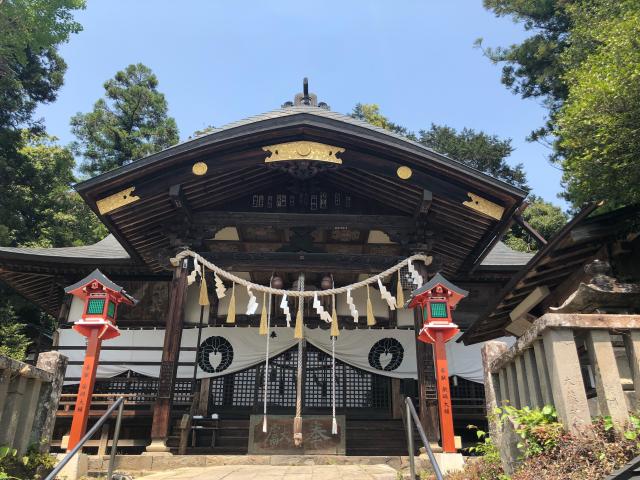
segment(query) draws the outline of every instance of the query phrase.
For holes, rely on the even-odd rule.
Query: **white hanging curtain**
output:
[[[415,335],[413,330],[401,329],[342,329],[335,343],[335,355],[338,360],[371,373],[398,378],[417,378],[415,354]],[[202,352],[197,373],[198,378],[214,377],[236,372],[264,362],[266,353],[266,343],[258,328],[224,327],[205,327],[202,331]],[[103,343],[97,374],[98,378],[109,378],[129,370],[151,377],[158,377],[165,330],[121,330],[121,336]],[[452,341],[447,344],[447,354],[449,365],[449,374],[479,383],[483,383],[483,372],[480,352],[483,344],[465,346]],[[71,329],[60,329],[59,334],[59,351],[79,364],[67,366],[66,378],[80,378],[86,339]],[[297,344],[293,328],[273,327],[270,339],[269,357],[273,358]],[[329,330],[304,328],[304,336],[307,341],[331,356],[331,339]],[[196,347],[197,329],[185,329],[182,336],[181,348]],[[181,351],[178,362],[191,363],[196,359],[196,351]],[[193,366],[178,366],[178,377],[191,378],[193,371]],[[135,350],[117,349],[113,347],[139,347]],[[502,338],[508,345],[513,343],[513,338]],[[151,347],[155,350],[139,350],[140,347]],[[118,362],[113,365],[104,365],[105,362]]]

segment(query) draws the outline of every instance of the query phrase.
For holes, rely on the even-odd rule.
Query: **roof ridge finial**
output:
[[[293,102],[289,101],[285,102],[282,106],[282,108],[297,106],[309,106],[322,108],[328,110],[330,109],[328,105],[324,102],[318,103],[317,99],[317,95],[313,93],[309,93],[309,85],[308,78],[304,76],[303,81],[303,91],[295,95]]]

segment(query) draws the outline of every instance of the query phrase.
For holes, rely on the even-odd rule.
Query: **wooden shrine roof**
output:
[[[510,250],[499,241],[523,203],[527,193],[401,136],[340,113],[313,106],[296,105],[237,121],[76,185],[77,190],[111,232],[110,236],[92,246],[48,249],[0,248],[0,278],[54,315],[60,305],[61,293],[50,285],[71,283],[98,266],[115,280],[125,278],[167,278],[168,258],[186,244],[221,266],[239,271],[256,272],[255,282],[272,271],[345,271],[352,275],[383,270],[417,249],[433,255],[438,261],[433,265],[450,279],[471,278],[475,270],[500,271],[501,278],[520,268],[530,257]],[[360,209],[317,212],[251,209],[246,200],[257,192],[295,191],[299,182],[289,169],[270,168],[266,147],[290,142],[315,142],[345,150],[338,155],[341,163],[318,173],[309,182],[312,189],[329,191],[358,203]],[[307,235],[313,250],[297,250],[292,247],[296,236],[305,228],[318,230]],[[237,238],[218,241],[215,233],[230,226],[237,230]],[[368,240],[378,229],[392,239],[381,243]],[[400,167],[411,170],[410,179],[402,179],[397,171]],[[194,164],[206,165],[205,175],[195,175]]]
[[[525,192],[486,175],[403,137],[342,114],[311,106],[285,108],[228,125],[77,185],[77,189],[135,261],[146,264],[153,272],[164,268],[161,257],[171,245],[167,237],[167,225],[184,224],[184,230],[207,227],[201,223],[220,223],[223,215],[228,226],[235,225],[235,217],[225,211],[225,205],[257,191],[290,187],[292,179],[288,173],[267,167],[265,160],[269,155],[262,147],[295,141],[313,141],[346,149],[340,156],[342,166],[319,174],[314,178],[327,187],[367,198],[409,221],[422,206],[424,189],[432,193],[429,206],[433,227],[438,229],[439,238],[432,250],[446,260],[443,270],[449,276],[474,269],[497,242],[524,199]],[[101,214],[97,203],[121,192],[133,194],[137,200]],[[501,210],[496,218],[464,204],[472,202],[469,192]],[[207,174],[200,176],[192,174],[192,167],[197,161],[207,164]],[[413,173],[409,180],[402,180],[396,174],[398,167],[410,167]],[[333,228],[348,226],[350,218],[336,219]],[[169,192],[172,186],[180,191],[179,207]],[[244,255],[248,264],[253,257]]]
[[[539,286],[546,286],[552,293],[531,312],[537,315],[543,314],[545,309],[551,306],[558,306],[575,288],[583,273],[584,266],[591,261],[614,240],[626,240],[632,231],[635,238],[640,230],[640,205],[632,206],[590,217],[598,205],[592,204],[581,211],[532,258],[522,270],[513,277],[485,312],[465,332],[460,339],[467,345],[507,335],[505,328],[511,320],[509,315],[514,308]]]

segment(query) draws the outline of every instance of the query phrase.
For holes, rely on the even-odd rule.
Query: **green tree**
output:
[[[420,130],[418,136],[406,128],[391,121],[381,113],[378,105],[357,103],[350,116],[404,136],[420,143],[442,154],[446,155],[471,167],[505,181],[521,188],[527,189],[526,175],[521,164],[512,167],[506,162],[506,158],[513,152],[510,139],[502,140],[495,136],[465,128],[459,132],[450,127],[432,124],[428,130]]]
[[[71,187],[76,180],[73,173],[75,163],[72,153],[66,148],[55,144],[56,138],[40,133],[32,133],[23,129],[21,141],[23,145],[5,168],[0,185],[3,193],[0,197],[0,245],[25,246],[56,247],[87,244],[97,241],[106,235],[106,230],[93,213]]]
[[[105,97],[98,100],[90,113],[79,113],[71,119],[72,130],[78,140],[71,145],[75,152],[85,158],[80,168],[83,173],[92,176],[111,170],[175,144],[178,140],[178,131],[175,120],[167,115],[168,107],[164,95],[157,90],[158,79],[149,68],[141,64],[131,65],[104,83]]]
[[[507,47],[483,48],[485,55],[493,62],[503,64],[501,81],[508,88],[523,98],[540,98],[550,111],[550,117],[545,125],[532,132],[529,140],[542,140],[553,128],[553,116],[562,104],[568,93],[568,87],[563,78],[564,65],[560,58],[563,51],[567,48],[572,20],[566,8],[575,0],[484,0],[484,7],[491,10],[499,17],[511,17],[515,23],[521,23],[526,31],[533,34],[520,43]],[[478,39],[475,44],[482,48],[482,39]]]
[[[529,205],[522,214],[524,220],[547,240],[554,236],[566,223],[568,219],[566,214],[557,206],[545,201],[540,197],[531,194],[528,198]],[[538,245],[534,238],[525,230],[520,225],[514,224],[509,232],[504,236],[504,242],[511,248],[515,250],[527,252],[533,252],[538,250]]]
[[[379,104],[367,104],[357,103],[351,114],[352,117],[366,122],[370,124],[409,138],[409,139],[416,140],[416,136],[406,128],[392,122],[380,112]]]
[[[588,201],[606,200],[605,208],[609,209],[640,202],[640,3],[636,0],[587,0],[569,8],[573,26],[570,45],[561,57],[565,70],[563,78],[570,87],[569,94],[556,116],[557,151],[562,158],[564,191],[563,196],[575,206]]]
[[[0,355],[4,355],[20,361],[25,360],[27,349],[31,342],[29,338],[24,332],[25,327],[19,322],[13,307],[10,303],[5,301],[3,305],[0,305]]]
[[[522,164],[511,166],[506,161],[513,151],[510,139],[501,139],[494,135],[490,135],[483,132],[477,132],[472,129],[464,128],[459,132],[454,128],[432,124],[429,130],[420,130],[418,140],[422,144],[461,162],[475,169],[523,189],[528,190],[526,176]]]
[[[81,25],[73,20],[73,12],[86,6],[84,0],[6,0],[0,3],[0,82],[0,130],[6,136],[0,137],[0,142],[7,142],[6,129],[19,128],[30,121],[34,110],[38,103],[53,101],[62,83],[66,65],[57,53],[57,47],[68,40],[70,35],[81,30]]]
[[[533,34],[519,44],[508,47],[483,50],[492,61],[503,64],[503,84],[524,98],[541,98],[550,111],[546,125],[533,133],[529,139],[538,140],[549,134],[553,148],[551,158],[563,168],[564,197],[577,209],[586,201],[606,200],[605,208],[611,209],[640,201],[640,72],[640,3],[636,0],[484,0],[485,7],[500,16],[509,16]]]

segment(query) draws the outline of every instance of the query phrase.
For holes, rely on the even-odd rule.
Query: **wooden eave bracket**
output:
[[[121,191],[103,198],[96,201],[96,205],[100,214],[105,215],[110,213],[119,208],[130,204],[140,200],[139,196],[132,194],[136,186],[132,186]]]
[[[469,191],[467,194],[470,200],[463,202],[464,205],[473,210],[497,220],[501,220],[504,214],[505,208],[482,197]]]

